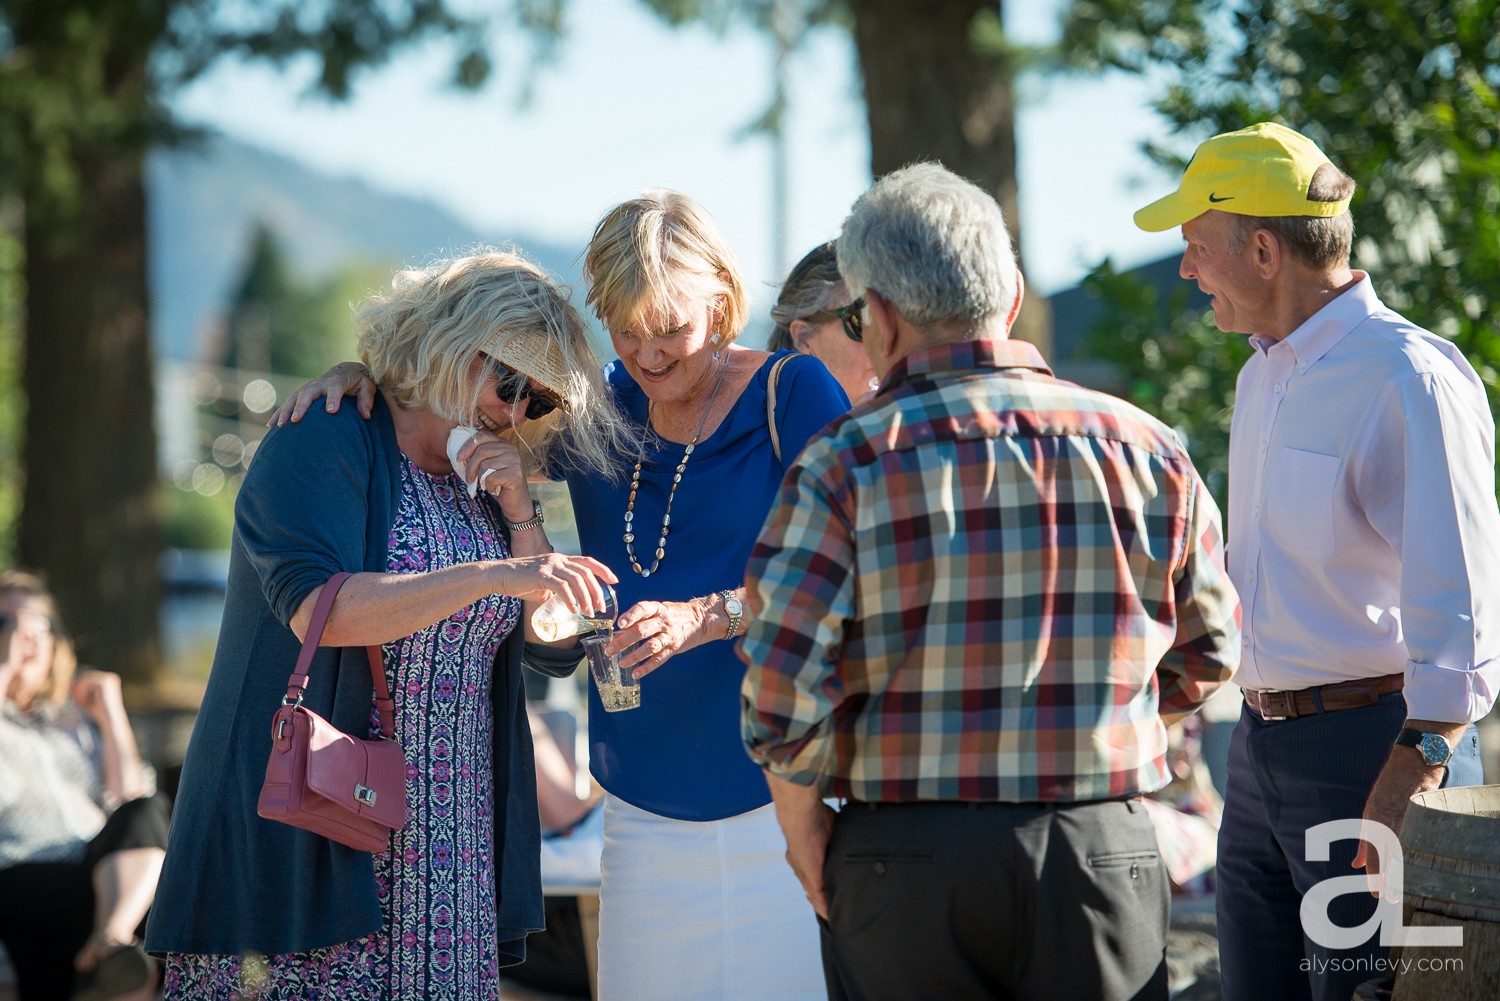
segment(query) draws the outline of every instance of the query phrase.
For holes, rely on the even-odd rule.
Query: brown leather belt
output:
[[[1243,695],[1250,708],[1264,720],[1272,721],[1364,707],[1375,704],[1381,696],[1403,689],[1404,674],[1393,674],[1369,679],[1361,679],[1298,690],[1244,690]]]

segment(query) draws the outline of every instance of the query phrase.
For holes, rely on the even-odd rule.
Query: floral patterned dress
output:
[[[166,968],[167,998],[375,1001],[414,999],[491,999],[499,997],[494,861],[491,672],[500,644],[520,620],[521,602],[493,594],[412,635],[384,646],[385,665],[396,706],[396,733],[407,758],[408,822],[394,837],[390,851],[374,855],[377,888],[385,923],[380,929],[360,939],[304,953],[264,956],[170,955]],[[471,499],[457,475],[432,476],[403,458],[399,510],[390,536],[388,572],[418,573],[470,561],[507,558],[509,553],[497,512],[480,499]],[[379,729],[372,707],[371,735]]]

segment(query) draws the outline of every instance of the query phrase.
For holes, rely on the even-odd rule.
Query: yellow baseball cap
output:
[[[1138,210],[1133,217],[1137,227],[1153,233],[1174,228],[1210,210],[1261,217],[1332,217],[1348,209],[1349,199],[1332,202],[1310,201],[1307,197],[1309,185],[1317,168],[1330,161],[1312,141],[1290,128],[1274,123],[1261,123],[1242,130],[1216,135],[1200,145],[1187,167],[1178,190]]]

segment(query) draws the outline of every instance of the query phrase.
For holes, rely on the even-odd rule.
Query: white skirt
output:
[[[721,821],[689,822],[660,817],[607,794],[604,802],[598,956],[599,999],[607,1001],[823,1001],[826,997],[817,920],[785,858],[785,842],[771,805]]]

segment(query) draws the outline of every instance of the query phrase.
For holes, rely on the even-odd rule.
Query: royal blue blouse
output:
[[[671,523],[660,567],[647,578],[632,571],[623,538],[630,478],[611,484],[581,473],[566,471],[583,553],[605,562],[621,577],[617,592],[622,612],[641,600],[682,601],[742,586],[750,551],[777,496],[784,472],[811,436],[848,409],[847,396],[823,364],[811,356],[792,357],[778,375],[776,414],[782,459],[774,455],[767,418],[767,385],[770,367],[783,351],[765,362],[715,432],[695,447],[672,503]],[[732,643],[721,639],[678,654],[643,680],[640,709],[604,713],[595,688],[589,684],[590,771],[606,791],[637,807],[670,818],[693,821],[718,820],[753,810],[770,802],[763,773],[748,757],[740,736],[740,688],[745,669]],[[636,554],[643,569],[653,562],[671,482],[686,446],[657,439],[644,456],[634,515]],[[623,414],[643,425],[648,418],[648,398],[618,360],[605,367],[605,379]],[[634,464],[633,456],[623,464],[627,474]]]

